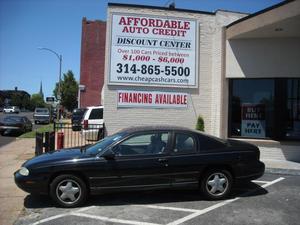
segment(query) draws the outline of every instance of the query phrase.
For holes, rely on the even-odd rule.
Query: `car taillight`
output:
[[[83,127],[86,131],[88,128],[88,120],[84,120],[83,123]]]

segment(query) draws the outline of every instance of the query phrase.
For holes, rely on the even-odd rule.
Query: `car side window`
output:
[[[121,156],[135,155],[150,154],[159,154],[163,153],[166,148],[167,143],[168,139],[168,132],[151,132],[153,133],[142,134],[136,135],[126,140],[118,145],[114,147],[113,151],[114,151],[116,155]]]
[[[191,153],[196,152],[196,145],[195,138],[191,135],[183,133],[177,133],[175,139],[175,144],[174,153],[177,154],[187,154]]]
[[[92,109],[91,113],[90,114],[89,119],[103,119],[103,109],[101,108],[99,109]]]

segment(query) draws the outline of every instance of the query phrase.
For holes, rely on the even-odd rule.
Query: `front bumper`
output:
[[[44,179],[40,178],[35,178],[30,176],[24,176],[19,173],[19,171],[16,171],[14,174],[14,179],[17,186],[24,191],[33,194],[48,194],[48,186]]]
[[[0,126],[0,133],[15,133],[13,132],[17,133],[22,132],[22,128],[18,127],[3,126]]]
[[[48,118],[34,118],[34,121],[42,123],[49,123],[50,121],[50,119]]]

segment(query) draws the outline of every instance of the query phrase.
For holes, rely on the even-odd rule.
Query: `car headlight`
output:
[[[29,174],[29,170],[25,167],[21,167],[19,171],[20,174],[24,176],[28,176]]]

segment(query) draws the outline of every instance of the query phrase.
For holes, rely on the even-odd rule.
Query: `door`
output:
[[[154,131],[150,132],[146,132],[133,135],[127,139],[115,146],[112,149],[115,154],[115,159],[111,162],[116,170],[116,175],[120,178],[114,182],[113,186],[107,187],[111,189],[114,188],[125,189],[142,188],[149,189],[165,187],[170,187],[171,181],[168,172],[168,165],[166,159],[168,154],[169,140],[170,133],[163,131]]]
[[[99,132],[101,132],[103,128],[103,108],[92,108],[88,118],[88,129],[85,133],[85,137],[87,140],[91,140],[94,141],[99,140],[100,135]]]
[[[172,182],[172,186],[184,185],[193,184],[198,185],[199,179],[199,172],[201,169],[201,163],[198,152],[198,145],[197,137],[191,133],[187,132],[175,132],[173,135],[173,143],[168,161],[169,166],[169,170],[172,171],[171,178]]]

